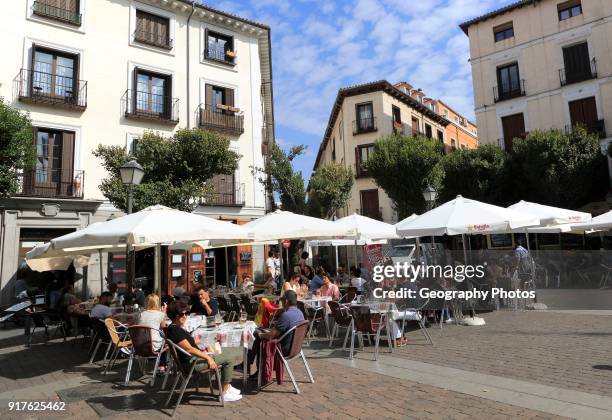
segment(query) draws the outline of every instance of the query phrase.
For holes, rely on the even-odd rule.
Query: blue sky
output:
[[[295,166],[308,180],[326,125],[330,110],[339,88],[382,79],[392,82],[405,81],[423,89],[428,96],[441,98],[458,111],[473,119],[474,115],[468,39],[458,26],[461,22],[511,3],[515,0],[367,0],[344,1],[302,0],[215,0],[203,2],[210,6],[269,25],[272,30],[272,38],[276,139],[283,149],[295,144],[307,144],[307,153],[298,159]]]

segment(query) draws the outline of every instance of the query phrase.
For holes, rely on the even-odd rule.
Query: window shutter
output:
[[[137,105],[138,91],[138,79],[139,67],[135,66],[133,70],[133,77],[132,94],[132,98],[131,111],[135,113],[138,107]]]
[[[209,57],[209,49],[208,32],[208,28],[205,28],[204,45],[204,54],[205,58]]]
[[[225,105],[227,105],[233,107],[234,107],[234,90],[229,88],[226,88],[225,91]]]
[[[206,106],[210,106],[212,110],[213,102],[212,96],[213,94],[213,90],[212,85],[208,84],[206,84],[205,87],[205,104]]]
[[[60,176],[58,177],[60,190],[62,195],[72,195],[74,157],[74,133],[70,132],[62,132],[62,148],[61,167]]]
[[[360,160],[359,147],[356,147],[355,150],[355,165],[356,175],[359,176],[361,175],[361,167]]]

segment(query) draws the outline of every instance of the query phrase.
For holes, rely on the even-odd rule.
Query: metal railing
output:
[[[83,198],[84,180],[84,170],[60,169],[49,169],[37,168],[35,169],[18,172],[19,188],[16,195],[20,196],[43,197],[76,198]]]
[[[565,133],[571,133],[574,129],[576,125],[584,127],[588,133],[598,135],[600,139],[606,138],[606,134],[605,121],[603,120],[597,120],[590,123],[582,123],[574,125],[575,126],[569,125],[565,126]]]
[[[87,105],[87,82],[83,80],[77,80],[71,75],[65,75],[55,74],[27,69],[21,69],[14,81],[18,94],[18,98],[22,100],[80,109],[85,109]]]
[[[231,112],[233,111],[219,109],[210,105],[200,104],[198,108],[199,118],[199,126],[206,129],[218,131],[228,134],[237,135],[244,133],[244,116],[242,112]]]
[[[211,206],[243,206],[245,203],[245,183],[237,183],[233,184],[222,182],[216,182],[212,180],[214,190],[212,194],[207,197],[200,199],[200,205]]]
[[[228,64],[234,64],[235,60],[234,53],[224,48],[216,47],[209,45],[204,54],[206,59],[218,61]]]
[[[514,98],[525,96],[525,79],[521,79],[520,81],[502,84],[500,84],[497,86],[493,87],[494,97],[494,102],[497,102]]]
[[[582,69],[576,69],[568,71],[566,68],[559,69],[560,84],[562,86],[583,81],[597,78],[597,72],[596,59],[594,58],[589,62],[589,66]]]
[[[77,10],[73,10],[69,8],[62,8],[51,5],[43,1],[34,1],[32,8],[34,14],[45,17],[80,26],[82,16]],[[75,3],[75,5],[79,3]]]
[[[131,89],[127,89],[122,98],[122,111],[127,118],[131,118],[153,120],[175,124],[179,122],[179,99],[170,97],[166,95],[159,95],[144,91],[138,91]]]
[[[150,45],[161,48],[168,49],[172,49],[173,45],[173,41],[168,34],[162,35],[155,33],[151,31],[145,31],[142,30],[134,32],[134,40],[138,42]]]
[[[353,134],[355,135],[365,133],[373,132],[377,131],[377,122],[376,117],[370,117],[368,118],[364,118],[353,120]]]

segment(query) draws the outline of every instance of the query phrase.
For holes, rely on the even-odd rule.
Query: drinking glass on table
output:
[[[240,313],[239,323],[242,325],[246,324],[247,318],[247,313],[243,312]]]
[[[216,328],[217,327],[219,327],[222,323],[222,319],[220,314],[216,314],[214,320]]]

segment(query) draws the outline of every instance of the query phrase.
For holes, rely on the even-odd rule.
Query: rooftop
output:
[[[512,3],[508,5],[467,21],[459,25],[465,34],[468,35],[468,28],[474,24],[478,23],[485,20],[490,19],[503,14],[522,7],[528,5],[533,5],[542,0],[519,0],[519,1]]]

